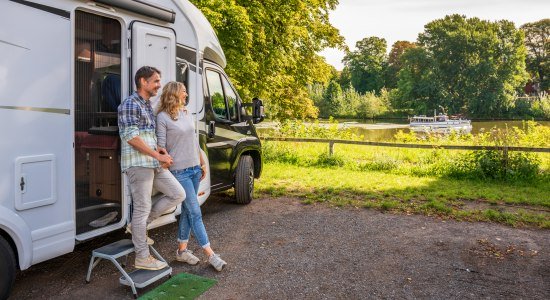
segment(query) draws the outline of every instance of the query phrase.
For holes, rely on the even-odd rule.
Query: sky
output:
[[[416,41],[418,34],[423,32],[424,25],[435,19],[441,19],[446,15],[458,13],[469,18],[473,17],[493,21],[505,19],[514,22],[517,27],[530,22],[538,21],[545,18],[550,18],[550,0],[340,0],[336,10],[330,12],[330,23],[339,30],[350,50],[354,51],[356,42],[366,37],[373,36],[384,38],[388,44],[388,53],[394,42],[402,40],[411,41]],[[345,53],[336,49],[327,49],[320,53],[331,64],[338,70],[342,70],[343,66],[341,62]]]

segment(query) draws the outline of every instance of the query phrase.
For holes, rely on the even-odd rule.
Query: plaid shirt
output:
[[[138,136],[153,150],[157,150],[157,140],[155,132],[156,123],[150,101],[145,101],[136,91],[119,105],[118,110],[118,120],[119,132],[122,143],[121,148],[121,167],[122,171],[135,166],[150,168],[156,168],[160,166],[158,160],[142,153],[126,142]]]

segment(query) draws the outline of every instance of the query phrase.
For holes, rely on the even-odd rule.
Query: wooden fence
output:
[[[419,144],[394,143],[380,142],[357,141],[345,140],[309,138],[307,139],[301,138],[267,137],[263,137],[262,140],[269,141],[303,142],[322,143],[329,143],[329,154],[332,155],[334,151],[334,144],[351,144],[355,145],[378,146],[388,147],[407,148],[441,149],[458,150],[497,150],[506,152],[510,151],[533,152],[541,152],[550,153],[550,148],[517,147],[513,146],[472,146],[450,145]]]

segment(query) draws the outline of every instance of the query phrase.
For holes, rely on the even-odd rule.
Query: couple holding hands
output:
[[[147,236],[146,226],[153,220],[169,209],[182,202],[182,206],[177,235],[178,247],[175,259],[195,266],[200,260],[187,248],[191,230],[208,258],[208,262],[218,271],[222,270],[226,264],[212,249],[203,223],[201,211],[198,201],[198,190],[200,181],[205,178],[207,170],[195,134],[195,127],[192,115],[185,107],[187,95],[186,87],[180,82],[169,82],[163,88],[156,116],[150,102],[150,98],[157,95],[160,88],[161,71],[153,67],[145,66],[137,71],[134,78],[137,90],[122,102],[118,108],[118,123],[121,140],[121,167],[128,177],[133,204],[132,219],[128,229],[132,234],[132,240],[136,251],[135,267],[139,269],[155,270],[164,269],[168,265],[150,255],[149,247],[154,241]],[[153,188],[163,193],[163,197],[152,206],[151,195]]]

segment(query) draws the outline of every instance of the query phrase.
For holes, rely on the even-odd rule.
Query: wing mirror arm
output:
[[[209,128],[208,133],[208,137],[210,138],[214,138],[215,136],[215,121],[210,121],[208,127]]]

